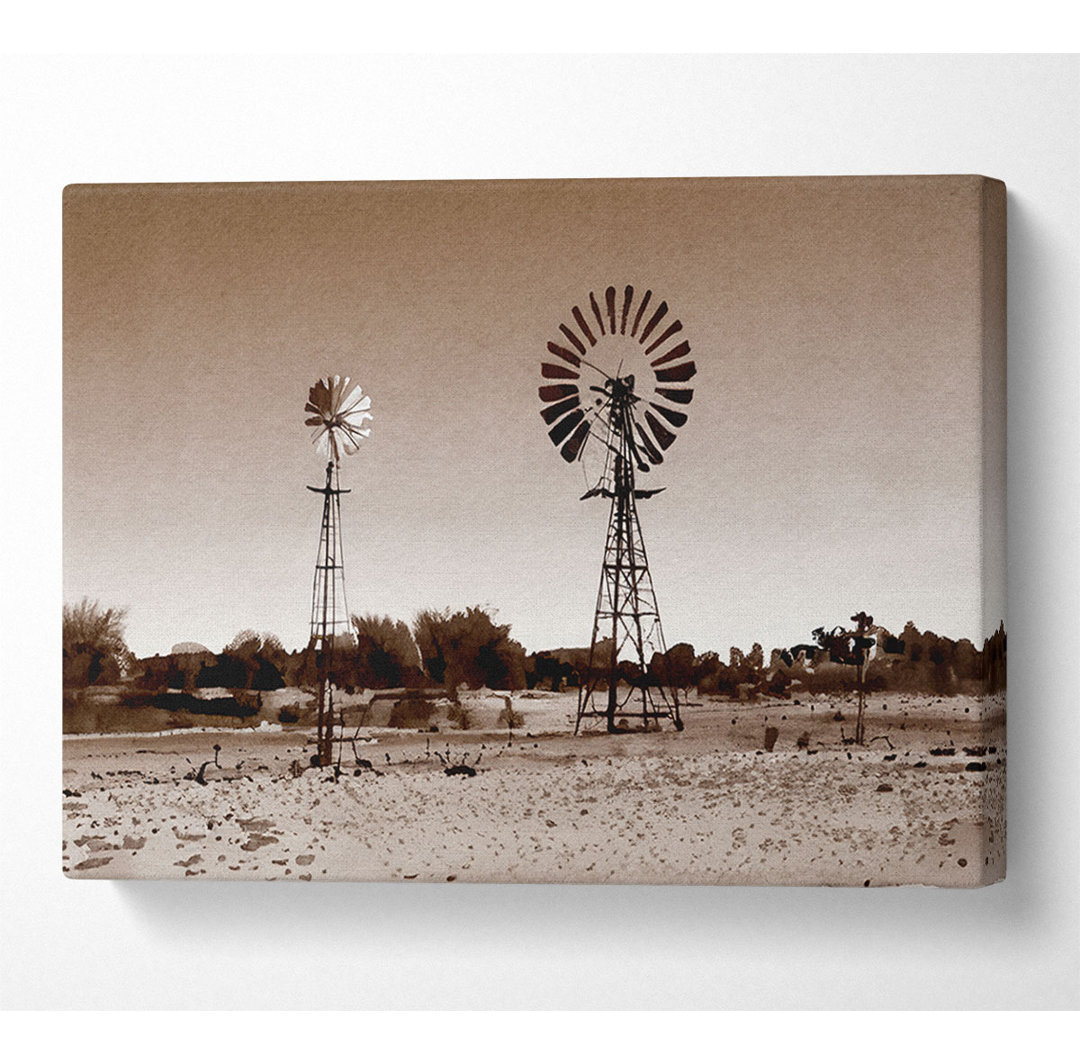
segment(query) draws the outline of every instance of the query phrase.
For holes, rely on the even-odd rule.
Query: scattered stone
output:
[[[77,871],[82,871],[104,866],[111,862],[112,857],[93,857],[86,859],[73,867]]]
[[[278,837],[256,833],[252,833],[246,842],[241,845],[241,849],[248,852],[253,852],[264,846],[279,842]]]

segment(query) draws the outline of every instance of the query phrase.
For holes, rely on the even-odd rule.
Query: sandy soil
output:
[[[570,734],[575,695],[515,697],[526,723],[509,746],[506,732],[494,730],[502,698],[473,698],[475,730],[422,733],[366,728],[356,749],[344,747],[340,779],[327,769],[300,769],[314,749],[309,730],[222,730],[135,736],[67,737],[64,744],[63,871],[76,878],[182,878],[744,884],[935,885],[974,886],[1002,879],[1005,869],[1005,754],[1003,706],[991,700],[873,696],[868,705],[867,747],[844,745],[854,726],[854,705],[833,695],[808,702],[742,703],[707,700],[685,712],[686,729],[624,735]],[[446,775],[445,763],[473,766],[476,774]],[[772,752],[765,751],[765,728],[780,730]],[[207,761],[201,782],[191,777]],[[808,750],[796,745],[809,732]]]

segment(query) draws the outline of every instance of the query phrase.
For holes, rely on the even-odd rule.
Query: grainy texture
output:
[[[358,769],[351,749],[342,759],[343,776],[310,767],[294,776],[293,761],[305,762],[312,750],[307,732],[270,731],[173,733],[159,736],[70,738],[65,741],[64,868],[74,877],[411,880],[428,881],[893,885],[981,886],[1005,875],[1005,752],[1002,705],[969,698],[934,699],[898,696],[869,701],[867,749],[842,743],[855,706],[835,697],[802,704],[714,702],[689,710],[687,731],[624,735],[590,734],[574,740],[563,729],[574,708],[566,694],[518,700],[531,738],[492,730],[428,734],[373,730],[357,751],[373,767]],[[491,727],[503,699],[471,699],[478,725]],[[475,764],[476,776],[445,774],[446,749],[451,763]],[[779,730],[773,753],[764,752],[765,729]],[[188,776],[209,758],[204,785]],[[213,743],[220,744],[219,767],[213,764]]]

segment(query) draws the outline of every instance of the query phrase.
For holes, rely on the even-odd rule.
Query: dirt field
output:
[[[268,728],[171,732],[157,735],[67,737],[64,742],[63,871],[76,878],[193,878],[527,882],[894,885],[976,886],[997,881],[1005,872],[1005,757],[1003,708],[996,700],[876,695],[869,699],[865,748],[843,743],[854,732],[854,701],[824,696],[803,703],[706,701],[685,710],[686,728],[640,734],[572,733],[575,694],[516,696],[512,705],[526,720],[509,746],[507,732],[495,728],[503,697],[470,695],[471,730],[450,729],[445,720],[436,734],[365,727],[356,746],[343,747],[340,779],[330,770],[306,768],[314,746],[310,729]],[[766,728],[778,729],[771,752],[766,749]],[[455,764],[476,770],[447,775]]]

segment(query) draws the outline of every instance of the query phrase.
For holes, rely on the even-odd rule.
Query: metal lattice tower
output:
[[[636,491],[632,435],[633,377],[609,381],[610,408],[608,445],[614,456],[613,469],[590,494],[612,499],[585,683],[580,689],[575,733],[585,717],[605,717],[608,731],[617,731],[616,718],[641,716],[644,729],[664,718],[671,718],[680,731],[682,726],[676,689],[651,671],[652,656],[667,653],[661,621],[637,511],[637,500],[655,494],[657,490]],[[620,700],[619,679],[630,682]],[[606,691],[598,691],[601,680],[606,681]]]
[[[326,479],[324,488],[308,487],[310,491],[323,494],[324,500],[319,546],[314,573],[309,645],[316,651],[319,675],[317,740],[320,763],[329,764],[332,759],[332,742],[335,723],[333,699],[333,659],[335,646],[351,633],[344,578],[344,558],[341,535],[340,495],[349,493],[349,489],[341,489],[337,464],[332,461],[326,465]]]

